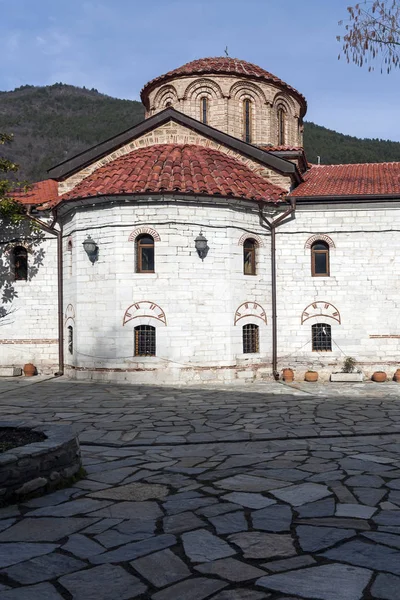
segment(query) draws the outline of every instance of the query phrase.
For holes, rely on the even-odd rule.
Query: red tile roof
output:
[[[257,146],[260,148],[265,151],[274,152],[293,151],[304,151],[304,148],[300,146],[291,146],[287,145],[275,146],[264,145],[262,146]]]
[[[159,193],[177,193],[228,197],[271,202],[279,202],[286,191],[258,175],[237,159],[210,148],[194,145],[162,144],[136,150],[101,167],[84,179],[69,192],[60,197],[59,201],[107,195]]]
[[[360,196],[400,196],[400,161],[391,163],[373,163],[338,165],[313,165],[309,171],[303,175],[304,181],[290,195],[296,197],[337,197]]]
[[[283,81],[274,75],[256,65],[240,59],[228,57],[210,57],[195,60],[185,64],[178,68],[168,72],[152,80],[145,85],[141,92],[142,103],[146,104],[146,99],[149,92],[154,86],[179,77],[194,75],[215,74],[221,74],[236,75],[243,77],[254,79],[258,79],[284,88],[297,96],[306,113],[307,103],[305,97],[294,88]]]
[[[30,205],[28,204],[37,205],[56,200],[58,196],[58,182],[52,178],[47,180],[41,181],[32,184],[27,191],[19,190],[13,193],[13,198],[22,204]]]

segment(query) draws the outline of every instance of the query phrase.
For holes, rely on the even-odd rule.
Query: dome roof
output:
[[[305,97],[292,87],[274,75],[256,65],[240,59],[226,57],[214,57],[198,59],[185,64],[178,68],[168,72],[152,80],[145,85],[141,92],[142,103],[146,104],[146,98],[151,89],[158,85],[179,77],[196,75],[215,74],[234,75],[251,79],[258,79],[262,81],[276,85],[296,95],[305,112],[307,104]]]
[[[160,144],[133,151],[104,165],[85,178],[70,191],[62,196],[55,202],[111,195],[120,195],[177,193],[237,198],[277,203],[286,195],[286,191],[254,172],[240,161],[219,151],[206,147],[194,145]]]

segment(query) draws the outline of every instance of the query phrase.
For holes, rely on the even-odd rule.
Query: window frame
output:
[[[279,106],[277,111],[278,133],[278,146],[282,146],[286,145],[286,111],[284,107],[280,106]]]
[[[200,100],[200,121],[204,124],[208,125],[209,109],[209,104],[207,96],[202,96]]]
[[[257,265],[257,252],[258,246],[257,241],[253,238],[246,238],[243,244],[243,274],[247,276],[255,276],[257,273],[256,267]],[[250,268],[251,272],[246,272],[245,269],[246,262],[245,261],[245,257],[246,251],[251,253],[251,257]],[[252,247],[250,250],[246,248],[246,243],[251,243]]]
[[[243,354],[259,354],[260,350],[260,343],[259,326],[254,323],[249,323],[242,326],[242,346]]]
[[[134,356],[143,358],[144,357],[156,357],[156,327],[149,325],[139,325],[134,328]],[[151,334],[151,339],[140,339],[140,333],[145,333],[147,332]],[[146,351],[146,344],[150,344],[150,351]],[[140,347],[141,343],[145,345],[145,347],[141,352]]]
[[[328,243],[323,240],[315,240],[311,247],[311,271],[312,277],[330,277],[330,247]],[[321,254],[325,255],[326,268],[324,273],[316,273],[316,255]],[[317,249],[314,247],[319,244],[325,246],[325,250]]]
[[[313,324],[311,328],[311,334],[312,352],[332,352],[332,332],[331,325],[324,323],[318,323]],[[327,332],[326,336],[329,343],[329,347],[316,347],[316,343],[319,342],[317,336],[321,334],[318,332],[317,328],[326,328]]]
[[[136,266],[135,273],[155,273],[155,241],[153,236],[147,233],[143,233],[138,236],[135,241],[136,255]],[[152,248],[153,252],[153,270],[147,270],[143,268],[143,264],[142,249],[146,248]],[[143,238],[152,238],[152,243],[142,243]]]
[[[243,138],[246,143],[252,143],[252,122],[253,114],[252,103],[250,99],[247,98],[243,100]]]
[[[13,278],[15,282],[20,281],[28,281],[28,251],[24,246],[20,245],[13,246],[12,255],[12,260]],[[17,267],[17,260],[21,260],[21,254],[25,264],[25,276],[21,277],[17,275],[17,269],[20,269],[20,267]]]

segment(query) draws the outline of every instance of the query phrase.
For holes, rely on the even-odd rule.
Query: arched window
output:
[[[329,253],[329,246],[326,242],[317,240],[313,243],[311,247],[311,268],[313,277],[326,276],[330,276]]]
[[[68,351],[72,356],[74,348],[73,335],[73,328],[72,326],[68,326],[67,331],[68,329]]]
[[[251,101],[247,98],[243,103],[243,115],[244,131],[243,136],[244,134],[244,141],[251,144],[251,139],[252,117],[252,110]]]
[[[254,324],[243,325],[242,335],[243,337],[243,353],[259,353],[259,327]]]
[[[286,142],[285,137],[285,122],[286,118],[285,111],[281,106],[278,110],[278,145],[285,145]]]
[[[202,97],[200,101],[201,103],[201,112],[200,119],[201,117],[201,122],[205,124],[208,124],[208,98],[206,97]]]
[[[137,253],[136,262],[136,272],[141,273],[150,273],[154,272],[154,238],[148,234],[144,234],[139,236],[136,240],[136,255]]]
[[[319,323],[312,325],[312,351],[332,351],[332,347],[331,326],[325,323]]]
[[[16,246],[13,250],[13,257],[14,279],[15,281],[20,280],[27,280],[28,276],[28,254],[26,249],[22,246]]]
[[[156,328],[148,325],[141,325],[134,328],[134,356],[156,356]]]
[[[245,275],[256,275],[256,252],[257,244],[254,239],[246,239],[243,246],[243,266]]]

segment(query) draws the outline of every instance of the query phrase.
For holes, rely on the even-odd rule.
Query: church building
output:
[[[229,56],[192,61],[147,83],[140,94],[147,113],[143,122],[49,169],[48,179],[17,195],[34,227],[4,225],[0,234],[0,291],[4,300],[0,315],[0,367],[20,367],[31,361],[40,373],[62,373],[74,379],[160,384],[243,381],[277,378],[289,366],[300,380],[308,369],[316,370],[322,379],[341,369],[345,357],[353,357],[367,378],[377,369],[393,374],[400,359],[400,328],[397,324],[400,288],[396,273],[400,255],[400,237],[396,219],[400,214],[400,163],[329,165],[309,165],[303,149],[303,121],[308,107],[303,94],[259,66]]]

